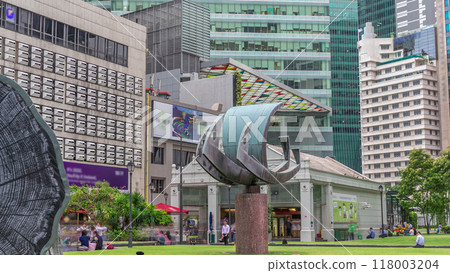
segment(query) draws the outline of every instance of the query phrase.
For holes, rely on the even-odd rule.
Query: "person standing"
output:
[[[417,231],[416,246],[414,247],[419,248],[423,248],[425,243],[425,239],[424,238],[419,231]]]
[[[96,232],[97,230],[99,234],[101,236],[103,236],[106,231],[107,231],[107,227],[101,226],[102,225],[98,222],[95,228],[96,228]]]
[[[292,225],[290,217],[288,217],[287,220],[286,224],[287,236],[293,237],[292,236],[292,232],[291,234],[292,229]]]
[[[229,226],[227,221],[225,220],[223,225],[222,228],[222,236],[221,240],[223,241],[225,245],[228,245],[228,239],[230,231],[230,226]]]
[[[436,232],[436,234],[439,234],[442,228],[442,225],[440,224],[439,223],[438,228]]]
[[[349,240],[354,240],[354,236],[355,228],[356,225],[354,224],[350,224],[349,227],[348,233]]]

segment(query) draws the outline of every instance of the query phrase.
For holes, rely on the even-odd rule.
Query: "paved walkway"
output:
[[[269,246],[304,246],[325,247],[343,247],[341,246],[350,247],[380,247],[384,248],[388,247],[405,248],[412,248],[415,246],[413,245],[383,245],[363,244],[358,245],[350,244],[305,244],[293,243],[289,243],[285,245],[281,244],[276,244],[270,243]],[[425,248],[450,248],[450,246],[444,245],[425,245]]]

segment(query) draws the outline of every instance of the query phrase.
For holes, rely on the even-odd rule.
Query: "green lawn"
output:
[[[394,237],[381,238],[366,240],[345,241],[341,241],[342,244],[347,245],[358,245],[362,244],[371,245],[414,245],[415,243],[416,236],[392,236]],[[450,246],[450,234],[431,234],[429,235],[425,234],[421,234],[425,237],[425,245],[445,245]],[[339,244],[339,242],[314,242],[310,243],[296,242],[287,242],[293,244],[297,243],[306,244]],[[281,243],[282,242],[276,242]]]
[[[131,249],[124,247],[117,248],[113,250],[105,250],[101,255],[134,255],[138,251],[143,251],[147,255],[219,255],[236,252],[234,246],[215,246],[201,245],[175,245],[173,246],[136,246]],[[348,249],[352,255],[450,255],[450,249],[433,249],[425,248],[421,249],[411,248],[367,248],[353,247]],[[275,246],[269,246],[269,252],[273,254],[295,255],[350,255],[344,247],[312,247],[307,246],[297,247]],[[97,255],[101,253],[101,251],[85,251],[83,252],[71,252],[63,253],[66,255]]]

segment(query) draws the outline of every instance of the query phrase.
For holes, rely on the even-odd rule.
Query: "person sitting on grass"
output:
[[[375,233],[372,227],[370,227],[369,231],[369,235],[365,238],[370,239],[374,239],[375,237]]]
[[[91,242],[96,244],[95,250],[102,250],[103,248],[103,240],[102,236],[100,236],[98,231],[94,231],[94,237]]]
[[[166,241],[165,240],[165,236],[163,232],[164,231],[159,231],[157,245],[165,245]]]
[[[439,224],[437,229],[436,234],[439,234],[441,229],[442,229],[442,226],[443,225]]]
[[[87,250],[89,247],[89,242],[90,238],[91,237],[87,236],[87,230],[82,230],[82,233],[80,238],[79,236],[79,241],[81,245],[80,246],[78,249],[81,250]]]
[[[417,233],[416,243],[415,247],[418,248],[423,248],[425,243],[425,239],[424,238],[418,230]]]
[[[385,229],[381,228],[380,227],[380,231],[379,238],[383,238],[387,237],[387,231]]]

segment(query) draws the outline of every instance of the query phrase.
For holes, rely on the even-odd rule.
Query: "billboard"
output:
[[[200,137],[206,128],[213,123],[217,116],[200,111],[180,106],[154,101],[153,104],[153,111],[152,136],[154,137],[178,140],[181,136],[184,141],[195,143],[198,143]]]
[[[104,180],[108,182],[111,187],[115,187],[122,190],[128,190],[128,169],[124,168],[104,166],[71,162],[64,162],[64,166],[69,183],[69,185],[73,185],[82,186],[84,185],[91,186],[95,185],[96,182]]]
[[[354,195],[341,194],[337,193],[333,193],[333,215],[334,223],[357,223],[357,197]]]

